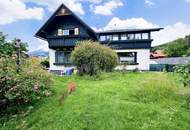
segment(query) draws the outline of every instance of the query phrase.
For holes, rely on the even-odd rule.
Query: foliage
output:
[[[25,130],[29,129],[34,130],[49,130],[53,129],[58,130],[105,130],[189,130],[190,126],[190,118],[189,109],[183,107],[184,103],[185,103],[184,92],[190,92],[189,88],[181,87],[181,84],[177,81],[178,75],[176,75],[176,80],[173,74],[145,72],[141,73],[119,73],[114,72],[110,73],[101,73],[101,80],[94,81],[90,76],[86,75],[83,77],[76,75],[67,77],[54,76],[55,81],[52,88],[55,92],[55,94],[46,100],[42,100],[39,104],[35,104],[33,113],[27,116],[17,116],[16,118],[12,117],[8,120],[4,121],[0,116],[0,122],[4,125],[0,125],[0,129],[5,130],[15,130],[13,129]],[[58,100],[62,94],[67,88],[67,84],[71,82],[76,82],[78,87],[74,93],[65,99],[64,105],[60,105]],[[143,90],[147,92],[147,99],[144,94],[142,99],[133,97],[141,95],[137,92],[143,92]],[[150,88],[153,93],[147,91]],[[151,88],[157,89],[155,91]],[[152,97],[154,99],[148,98],[148,97]],[[164,87],[164,90],[160,89]]]
[[[167,56],[172,57],[179,57],[186,56],[190,56],[190,39],[188,35],[187,37],[178,39],[168,43],[162,44],[164,45],[157,46],[153,48],[151,48],[151,52],[152,50],[153,52],[157,50],[163,50],[163,51]]]
[[[15,54],[15,45],[16,39],[12,40],[11,42],[7,42],[6,39],[6,35],[4,35],[1,31],[0,33],[0,57],[5,56],[11,56]],[[25,43],[21,42],[20,47],[21,54],[22,53],[27,51],[27,43]]]
[[[49,68],[50,66],[49,60],[48,59],[44,59],[46,60],[41,61],[41,65],[46,68]]]
[[[175,72],[180,74],[182,78],[183,85],[186,87],[188,87],[186,86],[190,87],[190,63],[189,63],[185,65],[181,65],[177,66],[176,65]]]
[[[117,54],[111,49],[110,48],[100,44],[96,42],[90,41],[81,41],[83,42],[79,42],[78,44],[75,48],[71,55],[71,59],[72,61],[77,67],[79,71],[79,74],[84,75],[82,74],[95,75],[101,71],[108,71],[106,72],[112,71],[117,64],[118,62]]]
[[[33,103],[38,100],[44,97],[45,96],[49,96],[51,93],[50,89],[50,85],[52,81],[51,79],[51,75],[42,69],[40,62],[36,59],[27,59],[23,56],[20,57],[21,63],[21,69],[19,73],[16,72],[16,61],[14,42],[9,43],[7,42],[6,41],[4,36],[0,36],[1,41],[0,45],[2,47],[0,51],[1,56],[0,59],[0,110],[1,112],[2,108],[6,110],[9,106],[14,106]],[[20,50],[21,52],[27,50],[26,49],[26,47],[24,43]]]

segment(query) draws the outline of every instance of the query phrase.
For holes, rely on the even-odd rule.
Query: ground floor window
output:
[[[120,62],[121,63],[133,64],[137,64],[137,52],[119,52],[118,55]]]
[[[58,64],[64,64],[71,63],[70,56],[71,56],[71,52],[60,51],[56,51],[55,54],[55,63]]]

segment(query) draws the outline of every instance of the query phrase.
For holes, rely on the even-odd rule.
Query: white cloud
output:
[[[150,22],[149,22],[142,18],[134,18],[123,20],[117,17],[115,17],[106,25],[108,26],[104,27],[104,30],[120,29],[127,29],[142,28],[154,28],[159,27],[159,26]]]
[[[19,0],[1,0],[0,3],[0,12],[1,10],[0,17],[0,25],[2,25],[9,24],[18,20],[31,19],[41,20],[43,18],[44,12],[43,8],[36,8],[38,7],[31,8],[27,8],[25,4]]]
[[[152,46],[158,45],[175,40],[179,38],[181,38],[185,37],[185,36],[190,34],[190,25],[187,25],[181,22],[179,22],[173,25],[169,25],[164,27],[163,26],[164,30],[160,30],[162,31],[152,33],[152,37],[154,40]],[[99,28],[101,29],[93,28],[96,30],[100,31],[105,30],[122,29],[136,29],[153,28],[160,28],[160,26],[156,24],[154,24],[142,18],[134,18],[123,20],[116,17],[115,17],[103,28]]]
[[[84,15],[85,13],[83,7],[80,1],[78,0],[23,0],[26,2],[32,2],[38,5],[41,5],[47,7],[49,11],[55,11],[55,9],[56,9],[63,3],[74,12],[79,13],[77,14]],[[92,1],[94,0],[90,0]]]
[[[37,48],[29,50],[31,51],[29,52],[38,51],[36,50],[41,50],[47,52],[49,51],[48,42],[40,39],[35,38],[37,39],[32,40],[32,44],[31,42],[32,45],[34,41],[37,45],[38,44]]]
[[[149,5],[147,6],[152,6],[156,4],[151,0],[145,0],[145,4]]]
[[[169,25],[163,28],[165,29],[159,32],[153,33],[152,36],[154,39],[153,45],[157,45],[168,42],[175,40],[179,38],[181,38],[185,37],[185,36],[190,34],[190,25],[187,25],[181,22],[179,22],[173,25]]]
[[[92,10],[95,14],[106,15],[112,15],[114,10],[118,8],[119,7],[123,6],[123,2],[122,4],[121,0],[111,0],[109,1],[102,4],[104,5],[94,5],[96,6],[92,5],[91,6],[91,12]]]

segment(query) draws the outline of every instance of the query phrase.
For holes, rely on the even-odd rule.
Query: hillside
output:
[[[166,43],[158,46],[152,47],[151,50],[153,52],[157,50],[160,50],[164,52],[167,56],[172,57],[179,57],[186,56],[190,56],[190,35],[188,36],[184,37],[186,38],[181,38],[173,41],[171,42]]]

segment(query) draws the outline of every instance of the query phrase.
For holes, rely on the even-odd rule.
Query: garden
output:
[[[27,47],[25,43],[21,43],[20,52],[20,58],[19,71],[17,71],[18,67],[15,62],[17,57],[15,47],[16,39],[8,43],[2,34],[0,38],[0,86],[0,100],[1,104],[0,129],[5,130],[23,130],[27,129],[36,130],[42,129],[47,130],[55,129],[76,130],[127,130],[125,129],[134,130],[172,130],[188,130],[190,127],[190,72],[189,65],[180,66],[176,68],[176,72],[172,73],[160,72],[140,72],[137,70],[133,72],[125,71],[114,71],[114,67],[118,64],[117,54],[109,48],[90,41],[84,41],[78,44],[71,56],[72,61],[77,67],[79,73],[71,76],[57,76],[49,73],[43,68],[38,59],[25,57],[24,53]],[[60,98],[62,101],[60,104]]]

